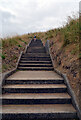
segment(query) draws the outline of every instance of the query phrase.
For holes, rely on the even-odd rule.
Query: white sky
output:
[[[77,14],[75,13],[79,12],[79,1],[81,0],[12,0],[0,0],[0,36],[3,37],[10,36],[18,34],[23,34],[33,32],[45,31],[50,29],[60,27],[66,22],[67,18],[67,16],[72,16],[72,14]]]

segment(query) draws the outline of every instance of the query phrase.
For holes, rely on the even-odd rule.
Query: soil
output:
[[[71,86],[72,90],[73,90],[76,97],[76,99],[80,107],[81,110],[81,84],[79,72],[79,67],[80,67],[79,65],[78,52],[74,54],[71,53],[71,51],[75,49],[76,45],[75,44],[67,45],[67,47],[63,48],[62,47],[62,40],[60,43],[59,38],[59,36],[53,43],[53,40],[50,40],[50,50],[53,60],[55,69],[59,70],[60,72],[66,74],[67,77]]]

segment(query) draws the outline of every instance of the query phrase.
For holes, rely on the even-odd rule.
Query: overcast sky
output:
[[[67,16],[72,16],[72,14],[77,14],[75,13],[79,12],[79,1],[81,0],[0,0],[0,36],[3,37],[15,35],[17,34],[21,35],[22,34],[33,32],[45,31],[50,29],[60,27],[66,22],[67,18]]]

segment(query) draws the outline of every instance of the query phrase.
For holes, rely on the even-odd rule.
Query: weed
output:
[[[13,55],[12,60],[18,59],[17,58],[17,56],[15,55]]]
[[[67,46],[69,43],[70,45],[70,43],[69,39],[64,39],[63,47]]]
[[[7,66],[4,62],[2,65],[2,70],[3,70],[8,68],[8,64]]]
[[[5,59],[5,55],[0,54],[1,58],[4,59]]]
[[[75,55],[77,51],[78,50],[74,49],[71,51],[71,54]]]
[[[23,42],[26,44],[27,44],[27,42]]]
[[[79,59],[81,59],[81,52],[79,55]]]
[[[13,46],[19,43],[18,42],[15,38],[8,38],[3,40],[2,39],[2,44],[3,48]]]
[[[53,38],[53,35],[51,34],[50,33],[48,37],[50,38]]]
[[[21,47],[23,46],[19,44],[19,45],[16,46]]]
[[[22,41],[22,39],[20,37],[18,40]]]
[[[32,39],[34,37],[31,36],[27,37]]]

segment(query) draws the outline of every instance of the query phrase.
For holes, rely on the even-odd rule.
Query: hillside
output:
[[[21,51],[24,51],[26,46],[33,37],[35,34],[39,40],[40,38],[45,45],[46,40],[50,40],[50,46],[51,54],[53,58],[54,64],[56,69],[66,74],[69,79],[71,85],[76,95],[78,103],[79,101],[80,103],[79,98],[81,97],[80,92],[80,82],[81,84],[79,77],[79,60],[81,57],[79,53],[79,20],[77,19],[73,19],[70,17],[69,16],[69,20],[67,24],[61,28],[50,30],[46,32],[32,33],[26,35],[18,36],[10,38],[3,39],[2,42],[2,46],[3,50],[1,55],[2,59],[2,68],[3,72],[5,72],[9,70],[11,70],[16,67],[15,66],[18,58]]]

